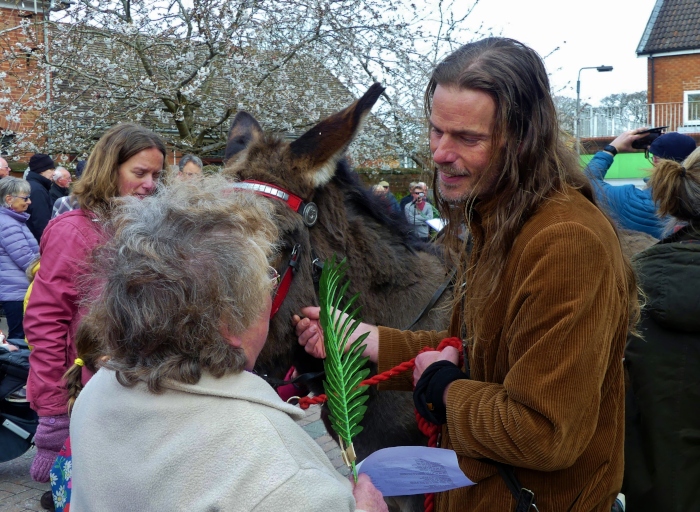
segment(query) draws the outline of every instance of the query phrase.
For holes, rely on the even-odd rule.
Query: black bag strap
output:
[[[514,512],[531,512],[531,510],[538,510],[535,504],[535,497],[534,492],[522,486],[515,474],[513,466],[490,460],[486,461],[495,464],[501,477],[516,501]]]

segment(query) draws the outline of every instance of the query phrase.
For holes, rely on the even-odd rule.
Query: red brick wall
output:
[[[681,102],[684,100],[683,91],[700,90],[700,53],[695,54],[660,57],[655,57],[652,64],[652,59],[648,59],[648,103],[656,103]],[[653,83],[652,80],[652,68],[653,70]],[[653,84],[653,95],[652,92],[652,82]]]
[[[30,38],[20,29],[8,31],[0,36],[0,71],[8,74],[4,78],[5,86],[10,89],[9,96],[12,102],[26,101],[26,97],[23,98],[23,89],[16,84],[34,73],[40,73],[39,82],[43,88],[43,71],[37,68],[35,57],[29,58],[9,59],[5,56],[9,50],[18,51],[16,44],[19,42],[43,54],[43,47],[44,37],[41,25],[36,25],[33,29],[34,39]],[[27,111],[22,114],[19,123],[15,122],[8,123],[4,117],[0,118],[0,129],[9,129],[17,133],[29,133],[34,132],[35,138],[42,137],[46,127],[36,124],[39,111]],[[14,27],[18,27],[23,20],[40,23],[44,18],[41,12],[35,15],[30,11],[4,8],[0,7],[0,30],[6,30]],[[19,155],[24,160],[28,159],[28,155]],[[0,92],[0,97],[6,97],[5,93]]]

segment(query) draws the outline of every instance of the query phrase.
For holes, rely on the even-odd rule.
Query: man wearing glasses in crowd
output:
[[[618,153],[637,151],[631,146],[633,142],[646,136],[647,128],[639,128],[622,133],[601,151],[597,152],[589,163],[585,171],[594,184],[598,201],[618,223],[619,227],[624,229],[644,232],[658,239],[662,239],[666,221],[657,215],[650,188],[640,189],[633,185],[612,185],[604,181],[606,174],[613,162],[614,156]],[[675,132],[669,132],[658,137],[644,151],[652,164],[657,164],[659,160],[666,159],[681,162],[697,147],[693,137]]]

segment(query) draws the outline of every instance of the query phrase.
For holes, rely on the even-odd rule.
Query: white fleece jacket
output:
[[[119,385],[113,371],[102,369],[90,380],[76,402],[70,425],[73,461],[71,512],[148,511],[222,511],[286,511],[356,511],[350,483],[336,472],[321,448],[294,421],[305,416],[302,411],[283,402],[266,382],[251,373],[245,372],[216,379],[206,374],[196,386],[169,382],[165,393],[152,395],[142,383],[130,388]]]

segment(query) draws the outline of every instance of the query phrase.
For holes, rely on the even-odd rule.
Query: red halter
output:
[[[316,204],[312,202],[306,202],[301,198],[290,192],[274,185],[254,180],[245,180],[245,181],[233,183],[231,188],[250,190],[264,196],[279,200],[285,203],[294,211],[300,214],[306,226],[311,227],[316,223],[318,215],[318,210]]]
[[[281,201],[288,205],[292,210],[301,215],[304,222],[307,227],[312,227],[316,222],[318,215],[318,209],[314,202],[306,202],[301,198],[288,191],[267,183],[261,182],[254,180],[245,180],[245,181],[233,183],[231,188],[234,188],[252,191],[260,195]],[[292,280],[297,270],[298,261],[300,250],[300,244],[295,244],[292,251],[287,267],[282,276],[280,284],[274,296],[270,316],[271,319],[277,313],[285,299],[291,285]]]

